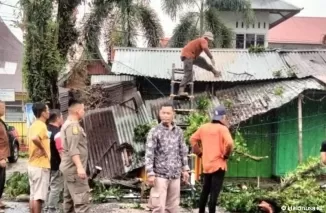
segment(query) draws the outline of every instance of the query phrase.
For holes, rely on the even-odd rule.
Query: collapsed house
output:
[[[305,151],[305,156],[318,154],[320,141],[325,137],[324,133],[326,113],[326,103],[323,98],[325,96],[326,62],[326,51],[273,51],[253,54],[242,50],[213,50],[214,57],[218,59],[216,66],[222,71],[222,79],[215,79],[207,72],[195,66],[195,87],[196,99],[203,95],[208,94],[214,106],[221,104],[227,106],[232,124],[240,127],[243,132],[248,144],[248,148],[257,156],[271,156],[266,160],[259,162],[244,161],[238,162],[230,162],[230,170],[227,177],[263,177],[281,176],[297,166],[298,151],[298,107],[301,106],[303,147]],[[135,169],[143,167],[143,162],[139,161],[133,165],[133,153],[142,152],[141,145],[133,141],[133,130],[140,124],[147,123],[156,118],[161,104],[169,99],[171,71],[173,62],[178,67],[183,67],[178,57],[181,49],[166,49],[117,48],[110,75],[91,75],[91,83],[104,88],[111,84],[112,91],[103,94],[106,98],[116,100],[104,105],[95,105],[87,114],[84,120],[90,143],[91,166],[99,165],[105,168],[101,175],[105,178],[120,177]],[[133,82],[132,91],[126,89],[127,82]],[[295,159],[290,161],[286,159]]]

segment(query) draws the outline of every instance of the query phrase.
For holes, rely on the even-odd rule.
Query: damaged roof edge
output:
[[[245,121],[255,116],[260,115],[282,106],[288,103],[296,98],[305,91],[310,90],[326,90],[325,84],[324,84],[313,78],[309,78],[305,79],[293,80],[278,81],[280,82],[261,83],[250,85],[238,86],[216,92],[215,96],[210,97],[212,104],[209,110],[211,111],[213,108],[221,104],[227,105],[228,111],[233,115],[230,115],[230,121],[231,125],[235,125]],[[146,101],[146,107],[153,119],[155,119],[161,104],[168,100],[168,97],[155,100],[150,100]],[[208,93],[195,94],[195,100],[204,95]],[[180,106],[183,108],[187,108],[187,104]]]

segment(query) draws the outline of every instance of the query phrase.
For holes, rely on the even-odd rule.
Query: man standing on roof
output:
[[[185,62],[184,63],[184,77],[180,84],[179,91],[179,95],[186,95],[188,94],[184,92],[186,85],[191,82],[193,79],[193,65],[197,66],[213,73],[215,77],[218,77],[222,74],[214,68],[215,64],[215,62],[211,53],[208,47],[208,42],[214,40],[214,35],[210,32],[205,32],[203,36],[194,40],[190,41],[182,50],[181,57],[181,61]],[[212,65],[211,65],[202,57],[200,55],[203,50],[206,54],[211,60]]]

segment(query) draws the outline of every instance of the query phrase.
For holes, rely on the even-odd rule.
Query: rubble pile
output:
[[[110,94],[111,92],[110,86],[102,84],[97,84],[89,87],[88,87],[84,93],[84,97],[86,110],[90,110],[99,108],[103,108],[108,107],[114,104],[114,102]]]
[[[112,94],[112,90],[116,89],[116,85],[112,84],[97,84],[85,88],[84,90],[71,90],[69,96],[78,99],[82,100],[85,104],[85,110],[90,110],[109,107],[113,105],[119,103],[115,99]]]

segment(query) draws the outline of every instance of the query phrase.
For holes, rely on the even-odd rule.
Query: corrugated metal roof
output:
[[[297,77],[301,78],[309,76],[326,76],[326,50],[320,50],[318,51],[293,51],[281,53],[284,59],[289,66],[292,67],[292,71],[294,71]]]
[[[273,109],[278,108],[296,98],[300,94],[306,90],[326,90],[325,86],[321,85],[317,80],[311,78],[309,79],[287,80],[283,81],[266,83],[261,83],[250,85],[235,86],[234,88],[218,91],[214,97],[211,97],[212,104],[212,108],[222,104],[232,106],[228,108],[231,114],[230,119],[231,124],[236,124],[246,120],[256,115],[265,113]],[[150,100],[146,101],[147,108],[153,118],[156,118],[160,105],[168,100],[168,97],[155,100]],[[205,94],[197,94],[195,99],[196,99]],[[181,108],[187,108],[186,105],[182,105]]]
[[[216,69],[222,70],[222,78],[214,78],[213,74],[194,65],[195,77],[195,81],[204,81],[208,82],[221,81],[230,81],[228,82],[255,80],[274,79],[279,77],[275,77],[275,73],[279,73],[282,78],[287,78],[288,67],[282,60],[277,52],[266,52],[258,54],[251,54],[246,50],[235,50],[217,49],[211,50],[216,62]],[[122,74],[164,79],[171,79],[172,68],[172,64],[175,63],[177,68],[183,68],[183,64],[180,59],[181,49],[175,48],[117,48],[115,51],[115,56],[112,68],[112,72],[118,74]],[[204,53],[201,55],[210,61]]]
[[[102,167],[102,172],[100,173],[100,177],[105,178],[111,178],[122,175],[125,171],[124,166],[122,155],[118,148],[119,146],[117,133],[115,123],[113,117],[112,110],[106,108],[102,109],[99,109],[88,111],[83,121],[83,125],[89,141],[88,146],[89,154],[89,158],[88,165],[92,174],[94,169],[96,165]]]
[[[141,124],[145,124],[150,122],[151,120],[141,96],[138,91],[134,96],[134,101],[129,101],[124,104],[115,105],[110,107],[109,109],[112,110],[113,115],[116,128],[118,137],[119,144],[127,143],[131,144],[133,148],[134,148],[136,152],[144,151],[144,144],[134,142],[134,128]],[[129,169],[136,169],[142,167],[144,162],[138,162],[138,164],[131,167],[125,167],[125,172],[131,171]]]
[[[291,4],[281,0],[251,0],[251,5],[252,9],[257,10],[299,10],[301,9]]]
[[[107,83],[113,83],[125,81],[132,81],[136,78],[135,77],[126,75],[92,75],[91,78],[91,84]]]

